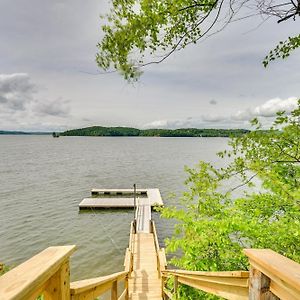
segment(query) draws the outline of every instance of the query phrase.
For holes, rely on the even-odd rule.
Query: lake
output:
[[[2,135],[0,141],[0,261],[11,266],[15,266],[49,246],[73,244],[77,244],[77,250],[71,260],[71,270],[72,280],[76,280],[103,275],[122,270],[125,250],[128,244],[130,222],[133,218],[133,210],[102,210],[79,213],[78,205],[84,197],[89,197],[91,188],[131,188],[135,182],[138,188],[159,188],[166,206],[168,203],[168,195],[175,192],[179,195],[185,189],[184,182],[186,178],[184,166],[195,166],[199,160],[205,160],[220,165],[220,160],[214,153],[227,148],[228,138],[169,138],[147,137],[62,137],[54,139],[50,136],[6,136]],[[159,218],[159,214],[153,213],[158,232],[160,243],[172,233],[172,223]]]

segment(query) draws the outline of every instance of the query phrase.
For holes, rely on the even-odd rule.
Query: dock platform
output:
[[[159,189],[136,189],[136,203],[134,201],[134,193],[132,189],[92,189],[91,193],[91,197],[83,199],[79,205],[79,209],[88,209],[111,208],[133,208],[135,204],[138,208],[138,206],[146,206],[150,205],[150,207],[159,206],[163,206],[163,203]]]

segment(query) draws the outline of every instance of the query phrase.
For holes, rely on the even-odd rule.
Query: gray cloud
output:
[[[26,105],[33,101],[33,95],[36,89],[34,84],[32,83],[28,74],[24,73],[16,73],[14,74],[0,74],[0,104],[2,107],[2,109],[21,110],[25,110]]]
[[[71,117],[70,112],[70,101],[59,98],[56,100],[44,100],[45,98],[38,93],[43,89],[32,81],[31,77],[26,73],[16,73],[12,74],[0,74],[0,129],[11,130],[47,130],[53,128],[66,128],[67,126],[63,123],[61,121]]]
[[[48,101],[42,101],[36,102],[34,106],[33,107],[33,111],[37,113],[42,116],[48,115],[52,116],[63,117],[68,117],[70,112],[70,110],[69,101],[61,99],[56,99],[58,100]]]
[[[13,74],[0,74],[0,107],[2,107],[2,113],[6,111],[10,113],[14,113],[18,111],[23,111],[35,113],[42,116],[46,116],[47,115],[52,116],[65,117],[69,115],[70,111],[69,101],[61,99],[53,100],[47,100],[35,99],[35,94],[38,90],[38,88],[31,80],[30,76],[25,73],[15,73]]]
[[[217,103],[217,101],[213,99],[209,101],[209,104],[214,105],[218,104]]]

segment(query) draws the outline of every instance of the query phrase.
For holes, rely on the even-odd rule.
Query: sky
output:
[[[51,131],[62,131],[68,129],[98,125],[103,126],[127,126],[141,128],[181,128],[185,127],[208,128],[249,128],[249,120],[257,116],[261,118],[265,124],[270,124],[277,110],[291,111],[295,108],[300,87],[299,80],[300,50],[296,50],[287,60],[279,60],[270,64],[266,70],[262,65],[262,61],[265,56],[280,40],[298,34],[299,20],[277,24],[275,18],[261,24],[261,19],[255,17],[232,23],[219,33],[199,43],[176,53],[163,63],[146,67],[140,81],[134,84],[128,84],[118,73],[102,74],[95,62],[96,46],[102,36],[100,15],[107,12],[110,3],[106,0],[0,0],[0,130]]]

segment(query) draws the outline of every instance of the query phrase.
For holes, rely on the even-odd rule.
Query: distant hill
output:
[[[64,136],[146,136],[169,137],[219,137],[240,136],[249,132],[249,130],[241,129],[199,129],[195,128],[169,129],[148,129],[142,130],[134,128],[126,127],[110,127],[95,126],[91,127],[69,130],[64,132],[59,135]]]
[[[20,131],[4,131],[0,130],[0,134],[3,135],[22,135],[27,134],[27,133]]]
[[[32,132],[16,131],[6,131],[0,130],[0,135],[49,135],[53,133],[47,132]]]

